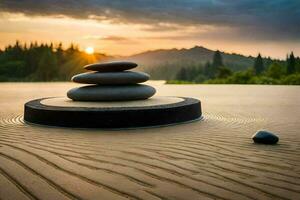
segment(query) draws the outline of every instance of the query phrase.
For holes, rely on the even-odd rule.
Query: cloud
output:
[[[300,28],[299,24],[300,18],[300,0],[242,0],[238,1],[234,0],[140,0],[87,0],[83,1],[73,0],[56,1],[50,0],[0,0],[0,12],[22,13],[31,16],[65,16],[73,18],[102,20],[108,20],[112,23],[136,23],[148,25],[145,30],[150,31],[177,30],[184,29],[185,26],[194,26],[198,27],[205,26],[227,27],[231,28],[234,33],[246,38],[260,39],[289,40],[300,40]]]
[[[127,41],[131,39],[125,37],[113,35],[104,36],[92,35],[86,35],[88,36],[84,36],[83,39],[92,40],[97,40],[112,41]]]
[[[149,25],[143,27],[142,30],[147,31],[155,32],[168,31],[175,31],[179,30],[183,28],[182,25],[173,23],[164,23],[158,22],[160,23],[153,23]]]
[[[98,35],[87,35],[83,37],[83,39],[88,40],[99,43],[100,45],[102,42],[106,42],[120,44],[138,44],[139,42],[140,41],[136,40],[138,38],[132,38],[126,37],[115,35],[100,36]]]
[[[110,41],[129,41],[130,39],[125,37],[110,35],[112,36],[108,36],[101,38],[101,40]]]

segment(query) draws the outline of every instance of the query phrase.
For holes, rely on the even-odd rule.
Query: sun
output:
[[[85,49],[85,53],[90,54],[90,55],[94,53],[94,48],[92,47],[88,47]]]

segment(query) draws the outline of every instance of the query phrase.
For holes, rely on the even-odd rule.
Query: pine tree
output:
[[[57,60],[55,54],[52,53],[50,49],[45,49],[42,54],[37,67],[38,67],[35,75],[36,75],[37,80],[49,81],[54,80],[57,76],[57,71],[58,73],[57,66]]]
[[[296,63],[295,67],[296,73],[300,73],[300,59],[298,56],[296,59]]]
[[[210,63],[211,62],[207,62],[204,66],[204,75],[209,78],[212,78],[213,76],[212,71],[212,67]]]
[[[287,59],[287,74],[290,74],[295,73],[296,69],[296,62],[293,52],[289,55],[291,56]]]
[[[268,68],[266,71],[266,75],[270,77],[275,79],[279,79],[284,73],[284,69],[283,66],[282,66],[277,62],[273,62]]]
[[[259,53],[256,59],[255,60],[254,65],[254,69],[255,75],[260,75],[264,70],[264,65],[263,60],[260,53]]]
[[[187,80],[188,76],[186,68],[182,67],[184,68],[181,68],[179,72],[177,73],[176,78],[178,80]]]
[[[57,47],[56,50],[57,59],[58,65],[61,65],[64,61],[64,52],[63,54],[64,51],[62,47],[62,43],[60,42]]]
[[[218,69],[217,78],[226,78],[230,76],[231,74],[232,76],[232,72],[229,68],[222,66],[224,67],[219,67]]]
[[[216,68],[216,69],[220,67],[224,66],[223,61],[221,54],[219,50],[217,50],[214,55],[213,57],[213,61],[212,66]]]
[[[213,56],[213,61],[211,66],[210,64],[210,69],[208,69],[208,77],[211,78],[215,78],[219,72],[219,69],[224,66],[223,61],[221,54],[219,50],[217,50]]]

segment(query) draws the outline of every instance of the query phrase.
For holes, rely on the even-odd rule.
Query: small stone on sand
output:
[[[252,138],[255,143],[268,144],[276,144],[279,140],[278,136],[275,135],[275,134],[268,131],[263,130],[259,130],[259,131],[255,133],[252,137]]]

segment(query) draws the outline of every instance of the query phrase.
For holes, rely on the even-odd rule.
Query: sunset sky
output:
[[[292,51],[300,57],[300,0],[294,0],[171,0],[88,0],[84,1],[68,0],[59,1],[55,0],[0,0],[0,49],[18,40],[25,42],[35,41],[42,42],[62,42],[67,45],[72,42],[79,44],[82,50],[88,47],[94,47],[96,51],[113,55],[129,55],[147,50],[177,48],[190,48],[196,45],[212,49],[238,53],[246,55],[256,55],[259,51],[265,56],[270,56],[276,58],[285,58],[287,53]]]

